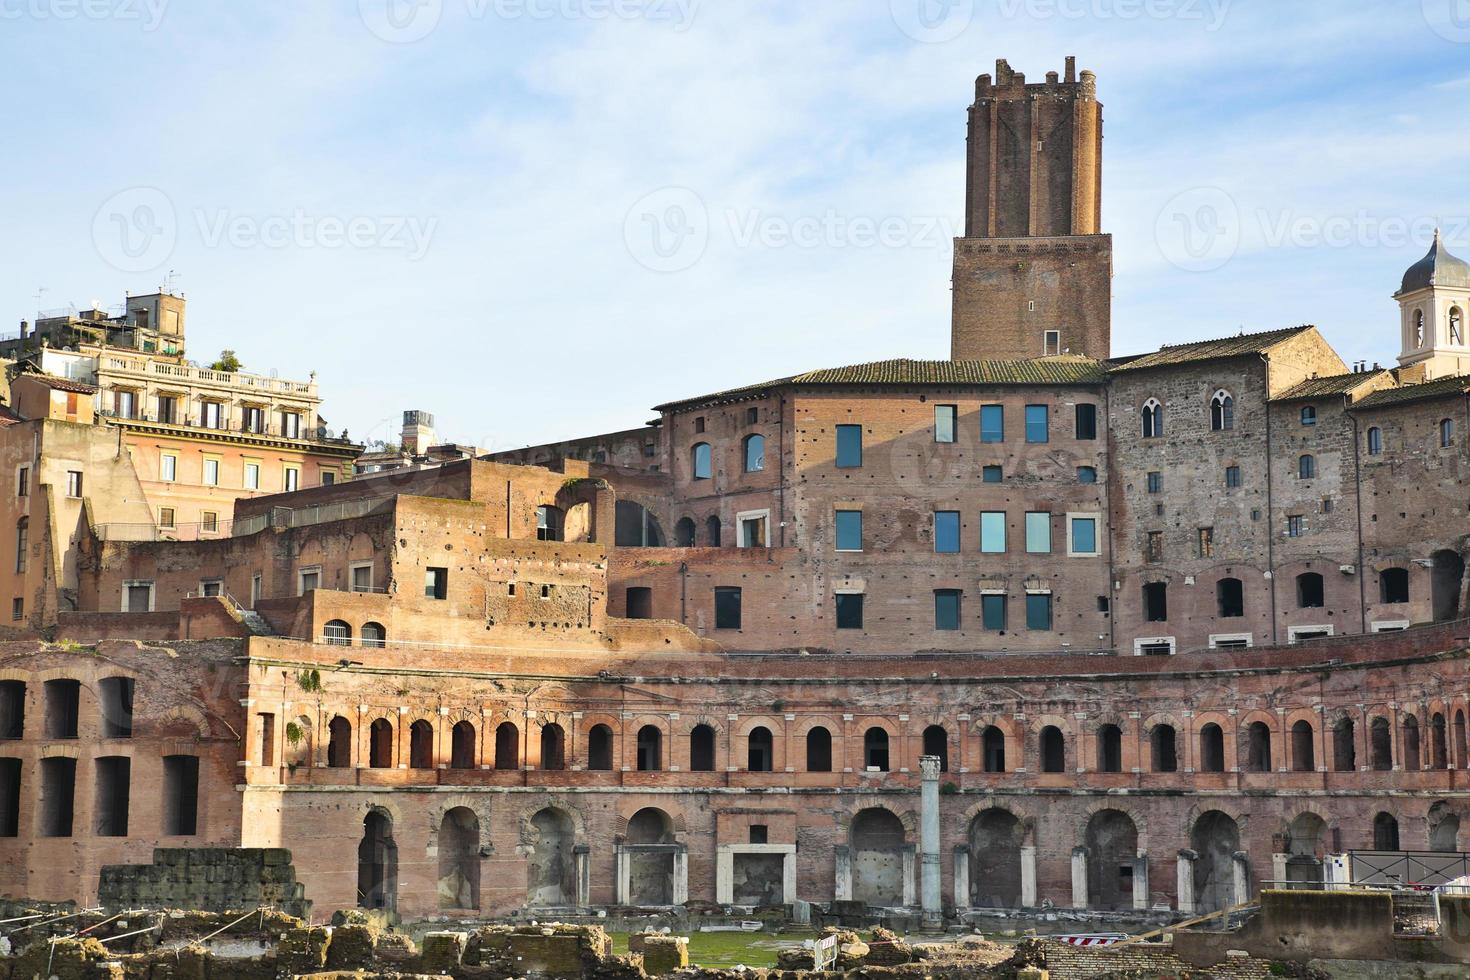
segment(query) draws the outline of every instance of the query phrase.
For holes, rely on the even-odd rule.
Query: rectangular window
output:
[[[962,593],[958,590],[936,590],[934,594],[935,608],[935,629],[943,631],[956,631],[960,629],[961,615],[961,599]]]
[[[1026,601],[1027,629],[1033,631],[1050,631],[1052,627],[1052,596],[1048,593],[1028,593]]]
[[[840,468],[856,468],[862,466],[862,425],[837,425],[836,430],[836,466]]]
[[[981,443],[1000,443],[1004,441],[1004,407],[1000,405],[986,405],[981,407]]]
[[[164,454],[160,456],[160,479],[165,482],[174,482],[177,478],[177,456],[170,454]]]
[[[265,432],[264,410],[256,407],[245,407],[243,411],[243,417],[242,432],[258,434]]]
[[[129,582],[124,585],[123,594],[123,612],[140,613],[152,612],[153,603],[153,582]]]
[[[352,591],[362,593],[372,592],[373,588],[373,567],[371,562],[352,566],[350,570]]]
[[[1098,536],[1098,518],[1089,516],[1069,516],[1069,556],[1074,557],[1094,557],[1100,555]]]
[[[838,629],[850,629],[859,630],[863,628],[863,614],[864,596],[860,593],[843,593],[836,595],[836,625]]]
[[[849,511],[836,511],[836,549],[840,551],[857,552],[863,550],[863,516],[862,511]]]
[[[220,460],[216,458],[205,457],[203,461],[203,483],[208,486],[218,486],[220,478]]]
[[[742,626],[742,589],[735,587],[716,587],[715,592],[715,628],[722,630],[740,630]]]
[[[960,518],[960,512],[945,511],[934,513],[934,544],[936,553],[947,554],[959,553],[961,549]]]
[[[983,468],[982,477],[984,483],[1003,483],[1003,468],[998,465],[988,465]]]
[[[298,490],[300,485],[300,471],[299,467],[289,466],[284,469],[284,491],[289,492]]]
[[[83,489],[83,475],[81,471],[67,471],[67,496],[71,498],[81,498]]]
[[[1287,518],[1287,536],[1295,538],[1303,535],[1305,528],[1304,518],[1299,515],[1294,515]]]
[[[1089,403],[1080,403],[1075,406],[1076,439],[1080,441],[1092,441],[1097,439],[1097,406]]]
[[[260,464],[253,462],[246,462],[244,465],[244,484],[245,488],[255,490],[260,488]]]
[[[1007,626],[1007,603],[1008,598],[1005,594],[987,593],[982,596],[982,625],[985,630],[999,632],[1006,630]]]
[[[168,836],[194,836],[197,832],[198,800],[198,777],[199,761],[197,756],[187,755],[171,755],[163,758],[163,835]]]
[[[1051,523],[1052,517],[1051,513],[1029,512],[1026,514],[1025,535],[1025,546],[1027,554],[1050,554],[1052,549],[1051,536]]]
[[[1149,531],[1146,538],[1145,561],[1152,563],[1162,562],[1163,558],[1163,531]]]
[[[170,529],[175,527],[175,509],[170,507],[161,507],[159,513],[159,522],[161,527]]]
[[[320,568],[311,568],[301,570],[298,575],[298,594],[303,595],[320,588],[321,574]]]
[[[1147,485],[1147,492],[1150,494],[1158,494],[1162,492],[1163,480],[1161,472],[1153,471],[1155,472],[1148,472],[1146,477]]]
[[[439,600],[447,600],[447,586],[448,568],[426,568],[424,595],[428,598]]]
[[[1033,444],[1040,444],[1049,442],[1049,407],[1045,405],[1027,405],[1025,410],[1026,442]]]
[[[95,780],[93,803],[95,835],[101,837],[126,837],[128,833],[128,816],[130,789],[130,758],[125,756],[108,756],[97,758],[94,766]]]
[[[957,406],[951,405],[935,405],[935,443],[955,443],[957,436]]]
[[[16,493],[18,497],[27,497],[29,494],[29,466],[20,466],[17,472],[17,486]]]
[[[280,416],[281,420],[281,433],[283,437],[293,439],[301,438],[301,414],[294,412],[282,412]]]
[[[982,512],[980,519],[980,549],[982,553],[993,554],[1002,554],[1006,552],[1006,514],[1002,512]]]
[[[201,408],[202,424],[204,428],[219,429],[223,427],[223,406],[217,402],[201,402]]]
[[[24,597],[15,597],[12,601],[12,621],[19,621],[24,619]]]
[[[1061,333],[1057,330],[1045,330],[1043,340],[1043,356],[1055,356],[1061,354]],[[1038,140],[1038,150],[1042,149],[1042,143]]]
[[[177,399],[172,396],[160,395],[157,400],[158,410],[158,422],[166,424],[174,424],[177,419]]]
[[[333,470],[322,469],[320,476],[320,482],[322,486],[330,486],[335,485],[336,474]]]
[[[768,527],[769,521],[768,511],[755,514],[745,514],[737,515],[738,546],[742,548],[764,548],[769,547]]]
[[[1212,558],[1214,553],[1213,540],[1213,527],[1198,528],[1197,537],[1198,546],[1197,549],[1197,557],[1204,559]]]
[[[1240,488],[1241,484],[1241,472],[1239,466],[1231,465],[1226,468],[1225,475],[1225,484],[1228,489]]]
[[[48,757],[40,760],[39,765],[41,779],[40,806],[40,837],[72,837],[73,830],[76,767],[77,759],[69,757]]]
[[[759,407],[749,407],[746,411],[746,421],[747,425],[754,425],[758,423],[759,419]]]
[[[201,515],[201,531],[212,533],[218,531],[218,516],[216,512],[204,511]]]
[[[29,545],[29,533],[28,518],[22,518],[17,524],[17,530],[15,560],[15,572],[20,575],[26,572],[28,563]]]
[[[222,594],[223,584],[221,580],[215,579],[210,580],[203,580],[200,584],[200,594],[205,597],[217,597]]]
[[[136,393],[128,390],[116,390],[114,394],[114,410],[117,417],[125,419],[133,419],[136,415]]]

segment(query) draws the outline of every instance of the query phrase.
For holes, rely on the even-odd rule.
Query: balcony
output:
[[[314,399],[318,398],[318,388],[315,382],[303,382],[238,372],[223,372],[186,364],[182,364],[108,351],[98,357],[98,375],[119,374],[156,382],[172,382],[187,386],[201,385],[226,388],[239,392],[260,392]]]

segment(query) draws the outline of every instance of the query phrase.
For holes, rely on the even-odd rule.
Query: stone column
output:
[[[1233,904],[1240,904],[1249,901],[1252,896],[1250,881],[1248,858],[1246,852],[1242,851],[1234,853],[1232,864],[1234,889]]]
[[[731,845],[721,845],[718,849],[716,857],[716,902],[725,905],[733,903],[733,871],[734,855]]]
[[[1146,854],[1139,854],[1134,862],[1133,871],[1133,909],[1140,911],[1146,911],[1149,907],[1149,862]]]
[[[783,904],[794,905],[797,901],[797,857],[796,850],[794,846],[783,855]]]
[[[672,903],[676,906],[681,906],[688,903],[688,853],[686,847],[680,846],[673,857]]]
[[[1074,847],[1071,860],[1072,882],[1072,907],[1078,909],[1086,909],[1088,905],[1088,878],[1087,859],[1088,853],[1086,847]]]
[[[590,896],[590,846],[586,844],[576,844],[573,849],[573,863],[576,897],[576,907],[581,908],[587,908],[591,907]]]
[[[1020,847],[1021,867],[1021,905],[1025,908],[1034,908],[1038,906],[1037,872],[1036,850],[1035,846],[1028,845]]]
[[[1272,877],[1275,887],[1282,887],[1281,883],[1286,881],[1288,877],[1288,867],[1289,855],[1285,853],[1272,853]]]
[[[1198,856],[1197,852],[1187,849],[1180,849],[1177,858],[1177,910],[1182,914],[1191,915],[1197,912],[1194,877],[1194,863]]]
[[[834,863],[835,867],[834,882],[834,900],[839,901],[852,901],[852,874],[851,853],[848,845],[836,845],[834,849]]]
[[[630,904],[630,861],[622,846],[615,846],[615,904],[625,906]]]
[[[915,845],[905,844],[902,851],[902,882],[903,890],[902,903],[904,907],[911,908],[918,905],[918,897],[916,888],[917,856]]]
[[[970,893],[969,870],[970,857],[968,845],[956,845],[953,852],[953,904],[958,909],[972,907],[972,902]]]
[[[924,929],[942,929],[943,917],[941,888],[942,878],[940,847],[939,782],[940,760],[936,755],[920,757],[921,779],[921,889],[922,917]]]

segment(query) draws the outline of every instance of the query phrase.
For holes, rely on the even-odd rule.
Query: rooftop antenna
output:
[[[163,290],[166,294],[173,295],[175,282],[178,277],[178,273],[172,269],[167,272]]]
[[[47,287],[39,286],[34,297],[36,305],[36,309],[38,313],[42,309],[41,305],[43,301],[44,294],[48,291]]]

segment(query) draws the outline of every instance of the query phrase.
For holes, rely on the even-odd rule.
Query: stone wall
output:
[[[149,865],[109,865],[101,867],[97,896],[98,903],[111,909],[146,908],[175,908],[214,912],[240,911],[266,905],[286,914],[306,918],[312,904],[304,898],[304,886],[298,883],[289,850],[280,849],[238,848],[157,848]]]

